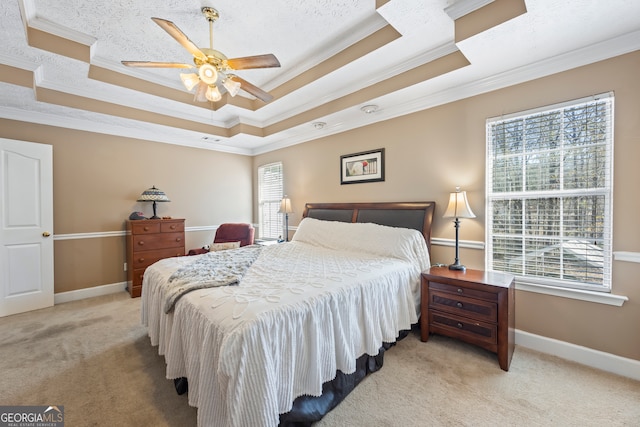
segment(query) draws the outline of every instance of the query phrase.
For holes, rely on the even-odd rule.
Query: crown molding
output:
[[[71,29],[67,27],[50,21],[37,15],[36,8],[36,4],[35,0],[23,0],[19,2],[24,24],[28,27],[55,35],[84,45],[91,46],[96,42],[95,38],[84,33]]]
[[[0,52],[0,63],[13,67],[29,71],[34,71],[38,69],[41,65],[38,63],[24,58],[16,55],[8,55]]]
[[[385,69],[384,73],[371,73],[369,78],[364,79],[360,79],[356,82],[349,82],[341,86],[336,86],[332,92],[320,97],[310,98],[309,102],[296,106],[295,109],[289,109],[277,115],[273,116],[265,122],[266,126],[281,122],[301,112],[310,110],[344,96],[349,93],[353,93],[386,80],[393,78],[405,72],[457,51],[457,46],[451,41],[431,50],[423,52],[410,58],[397,66]],[[290,96],[296,96],[293,92]]]
[[[464,16],[493,2],[495,0],[459,0],[444,9],[445,13],[454,21]]]
[[[144,129],[102,123],[85,119],[77,119],[66,116],[0,106],[0,118],[39,124],[49,126],[109,135],[150,141],[223,152],[244,155],[252,155],[250,150],[224,144],[205,142],[201,142],[202,132],[184,131],[184,136],[167,136],[163,126],[156,125],[157,130],[151,131]]]
[[[288,71],[280,73],[277,77],[261,86],[269,92],[322,62],[327,60],[336,55],[350,46],[390,24],[377,12],[354,28],[350,29],[339,37],[338,36],[319,48],[324,52],[323,58],[313,55],[302,61]]]

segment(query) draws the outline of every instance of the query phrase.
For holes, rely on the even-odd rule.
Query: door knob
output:
[[[49,237],[51,234],[47,231],[46,231],[42,233],[42,236],[45,237]]]

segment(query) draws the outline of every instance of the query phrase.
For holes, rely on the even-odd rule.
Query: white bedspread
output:
[[[323,383],[333,379],[338,369],[346,373],[355,372],[355,360],[363,354],[376,355],[382,342],[394,342],[400,331],[417,322],[419,310],[420,274],[430,263],[423,236],[414,230],[385,227],[372,224],[350,224],[314,220],[306,218],[300,224],[291,243],[266,246],[238,285],[192,291],[180,299],[172,313],[163,312],[170,274],[198,257],[169,258],[150,266],[144,274],[141,317],[152,342],[167,361],[167,379],[187,377],[189,382],[189,404],[198,407],[198,426],[276,426],[280,413],[288,413],[295,398],[302,395],[320,396]]]

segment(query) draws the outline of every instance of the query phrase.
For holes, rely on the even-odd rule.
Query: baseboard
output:
[[[515,344],[520,346],[525,347],[544,353],[552,355],[591,367],[640,381],[640,361],[623,357],[554,339],[533,334],[516,329],[515,334]]]
[[[64,303],[78,300],[121,292],[125,290],[127,282],[110,284],[64,292],[54,294],[54,304]]]

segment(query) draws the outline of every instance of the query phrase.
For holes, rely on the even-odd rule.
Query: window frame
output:
[[[572,197],[599,194],[604,197],[602,242],[603,248],[602,279],[600,283],[587,283],[575,280],[556,279],[537,275],[518,274],[513,272],[505,271],[514,275],[519,284],[561,289],[569,289],[602,293],[611,293],[611,275],[613,256],[612,241],[613,219],[613,196],[614,116],[615,97],[612,91],[597,95],[487,119],[485,128],[486,132],[486,186],[485,239],[486,243],[485,258],[485,266],[486,270],[504,271],[494,265],[494,202],[501,200],[522,200],[543,197],[550,198],[550,192],[563,203],[565,199]],[[589,189],[569,189],[563,188],[557,191],[527,191],[526,159],[529,152],[525,149],[526,143],[522,140],[521,164],[522,178],[520,191],[494,191],[493,186],[494,171],[493,166],[498,155],[494,156],[493,151],[492,128],[498,124],[520,120],[525,121],[534,117],[596,104],[605,104],[609,115],[605,137],[605,183],[603,188]],[[560,155],[559,170],[564,174],[563,163],[566,155],[573,147],[564,147],[564,139],[560,145]],[[525,209],[523,209],[521,240],[527,239]],[[570,237],[561,226],[557,240],[564,242]],[[525,245],[522,250],[523,265],[527,263],[526,258],[527,250]],[[566,212],[562,209],[557,221],[563,223]],[[513,153],[504,153],[503,158],[509,157]],[[567,266],[561,262],[563,271]]]
[[[258,199],[258,238],[266,240],[277,239],[282,237],[284,229],[283,220],[283,214],[277,212],[279,209],[281,200],[284,194],[284,184],[283,163],[280,161],[259,166],[257,171],[258,175],[258,189],[257,193]],[[263,198],[263,193],[264,177],[266,169],[279,167],[279,177],[276,178],[275,188],[271,189],[269,194]]]

